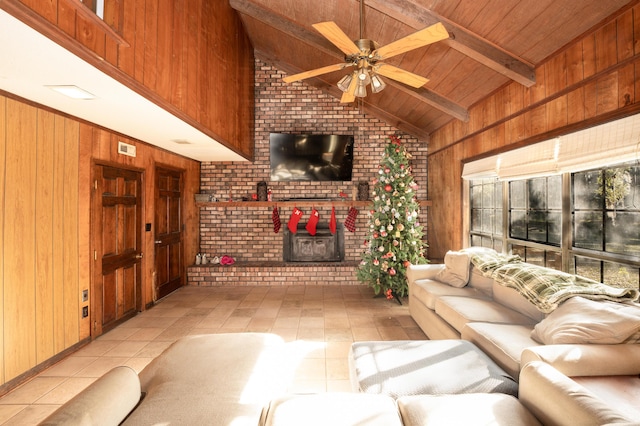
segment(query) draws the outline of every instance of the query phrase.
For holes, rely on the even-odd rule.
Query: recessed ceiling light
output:
[[[72,85],[50,85],[45,87],[47,87],[51,89],[64,95],[74,99],[87,100],[95,99],[96,96],[76,86]]]
[[[189,141],[184,139],[176,139],[172,140],[174,143],[184,145],[185,145],[193,143]]]

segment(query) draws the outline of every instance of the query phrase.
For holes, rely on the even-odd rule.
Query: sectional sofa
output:
[[[527,360],[520,377],[518,398],[504,393],[475,393],[440,395],[413,395],[395,399],[386,394],[356,393],[287,394],[286,389],[293,364],[287,361],[288,346],[279,336],[259,333],[232,333],[192,336],[179,339],[153,361],[138,375],[129,367],[117,367],[100,378],[42,422],[42,425],[182,425],[207,424],[225,426],[353,425],[408,426],[465,424],[528,425],[567,425],[638,424],[638,419],[628,412],[617,410],[567,376],[575,370],[575,356],[565,350],[549,353],[526,350],[522,358]],[[604,363],[611,371],[638,370],[640,360],[629,357],[624,365]],[[600,364],[608,354],[595,351],[584,354],[590,364]]]
[[[521,262],[517,256],[506,256],[489,249],[469,249],[455,252],[448,252],[442,264],[411,265],[407,272],[410,314],[430,339],[463,339],[471,341],[513,377],[517,379],[522,366],[522,354],[525,349],[549,346],[548,351],[557,345],[581,345],[596,346],[616,361],[631,356],[638,360],[638,369],[635,374],[640,373],[640,305],[634,302],[638,300],[638,289],[615,289],[571,275]],[[581,367],[596,376],[602,366],[583,363]]]

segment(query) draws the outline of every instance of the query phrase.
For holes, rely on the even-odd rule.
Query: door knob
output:
[[[160,240],[155,240],[155,244],[160,244],[163,242]]]
[[[141,253],[135,256],[137,260],[138,259],[142,259],[143,257],[143,253]]]

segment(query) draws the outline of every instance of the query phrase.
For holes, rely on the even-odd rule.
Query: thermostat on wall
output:
[[[119,141],[118,144],[118,153],[121,154],[133,157],[136,157],[136,147],[133,145],[129,144]]]

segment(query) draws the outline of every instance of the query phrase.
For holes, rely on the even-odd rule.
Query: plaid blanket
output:
[[[521,263],[521,258],[517,255],[506,255],[495,252],[488,252],[478,252],[472,254],[471,259],[472,264],[481,271],[483,275],[492,278],[494,271],[498,268],[510,263]]]
[[[517,290],[543,313],[549,313],[556,309],[562,302],[571,297],[578,296],[593,300],[608,300],[616,302],[633,301],[638,300],[639,294],[638,289],[612,287],[580,276],[566,273],[552,269],[525,263],[517,263],[515,264],[506,264],[494,270],[492,276],[501,285],[513,288]]]

